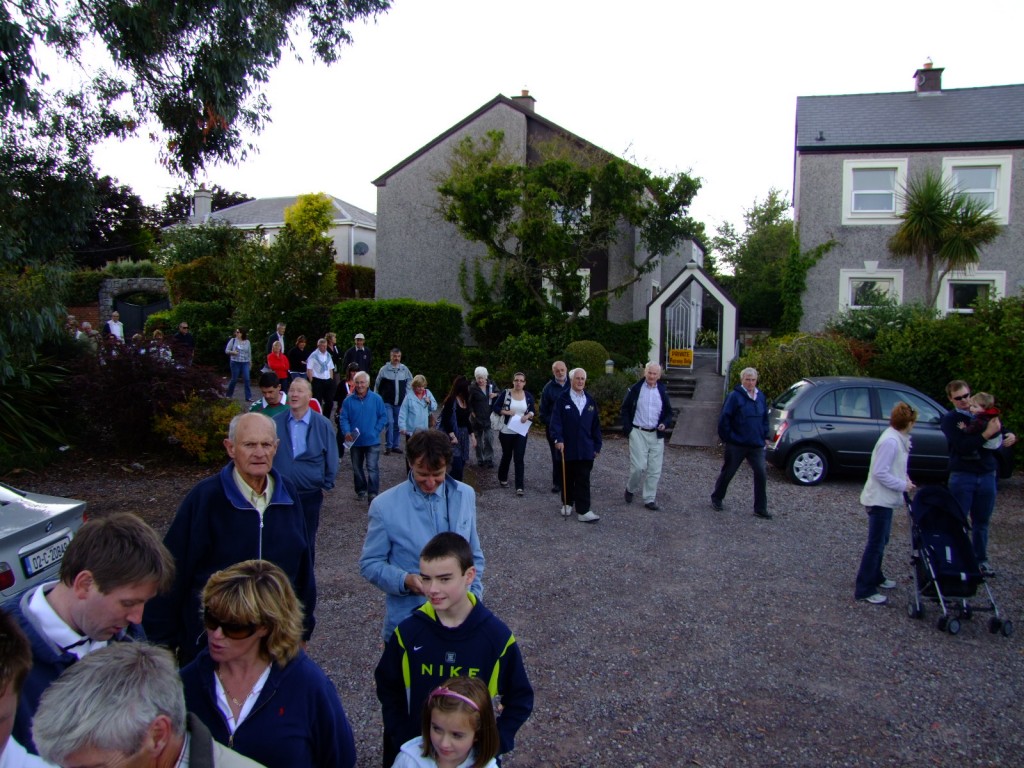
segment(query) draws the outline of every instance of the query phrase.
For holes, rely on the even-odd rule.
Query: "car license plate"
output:
[[[27,576],[32,576],[60,561],[71,540],[70,535],[46,547],[28,555],[22,557],[23,568]]]

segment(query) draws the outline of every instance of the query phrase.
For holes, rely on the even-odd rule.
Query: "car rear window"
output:
[[[806,389],[810,388],[812,384],[805,380],[801,380],[792,385],[772,402],[772,407],[781,410],[785,409],[794,402],[796,397]]]

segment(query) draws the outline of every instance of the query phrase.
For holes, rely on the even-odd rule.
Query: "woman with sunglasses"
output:
[[[355,750],[352,732],[336,689],[324,673],[302,650],[303,611],[286,575],[278,566],[263,560],[247,560],[213,574],[202,591],[202,611],[209,645],[181,671],[188,711],[200,718],[217,741],[270,768],[289,768],[300,765],[321,768],[350,768],[355,765]]]

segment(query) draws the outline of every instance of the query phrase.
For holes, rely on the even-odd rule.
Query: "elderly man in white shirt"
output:
[[[656,493],[662,470],[666,430],[672,426],[673,412],[666,388],[660,380],[662,372],[661,366],[655,362],[649,362],[644,368],[644,379],[630,387],[623,401],[620,412],[623,434],[629,438],[630,472],[626,485],[624,496],[626,503],[631,503],[636,493],[642,492],[646,509],[657,510]]]

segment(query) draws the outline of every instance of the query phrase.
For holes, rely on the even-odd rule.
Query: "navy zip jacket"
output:
[[[187,710],[199,718],[210,731],[215,740],[269,768],[351,768],[357,763],[353,735],[338,693],[323,671],[303,651],[284,667],[274,664],[252,710],[231,735],[223,714],[217,706],[214,680],[215,666],[205,647],[197,658],[181,671]]]
[[[769,428],[768,407],[765,395],[760,390],[756,390],[756,400],[750,397],[742,385],[738,384],[728,396],[723,406],[718,423],[718,436],[725,443],[750,447],[763,446],[769,437]]]
[[[316,584],[306,523],[295,485],[273,468],[274,492],[263,516],[241,495],[233,477],[234,464],[230,461],[219,473],[198,483],[183,500],[163,541],[174,557],[176,565],[174,585],[168,594],[156,597],[146,605],[143,622],[147,635],[152,641],[179,650],[179,663],[186,664],[206,645],[205,629],[200,614],[200,593],[212,573],[247,559],[263,559],[275,563],[287,574],[303,606],[305,617],[305,640],[310,637],[315,626]]]
[[[431,691],[451,677],[464,676],[478,677],[486,683],[492,697],[499,696],[502,709],[497,721],[500,738],[500,754],[514,749],[515,734],[532,712],[534,696],[515,637],[506,625],[484,606],[473,593],[468,594],[474,606],[464,622],[457,627],[446,627],[437,618],[435,610],[428,601],[399,624],[388,641],[375,673],[377,695],[382,705],[385,732],[397,750],[407,741],[421,734],[422,708]]]
[[[45,636],[26,610],[28,604],[37,589],[49,590],[55,582],[47,582],[9,601],[3,608],[18,624],[28,639],[32,650],[32,666],[20,690],[12,735],[20,744],[33,754],[37,754],[31,735],[31,723],[43,693],[64,671],[78,660],[77,656],[62,649]],[[110,642],[141,641],[147,639],[140,625],[129,624],[120,634],[111,638]]]
[[[620,417],[624,436],[628,437],[633,428],[633,422],[638,403],[640,393],[646,384],[646,380],[641,380],[628,389],[620,410]],[[666,387],[662,381],[658,381],[656,386],[661,399],[662,409],[657,423],[665,425],[665,430],[657,431],[656,434],[659,439],[664,439],[667,431],[672,426],[673,420],[672,409]]]
[[[600,423],[600,416],[596,402],[589,393],[585,392],[586,404],[581,415],[571,397],[570,390],[566,390],[556,400],[553,408],[549,432],[552,442],[564,444],[564,456],[567,461],[580,460],[593,460],[602,448],[602,437]]]

